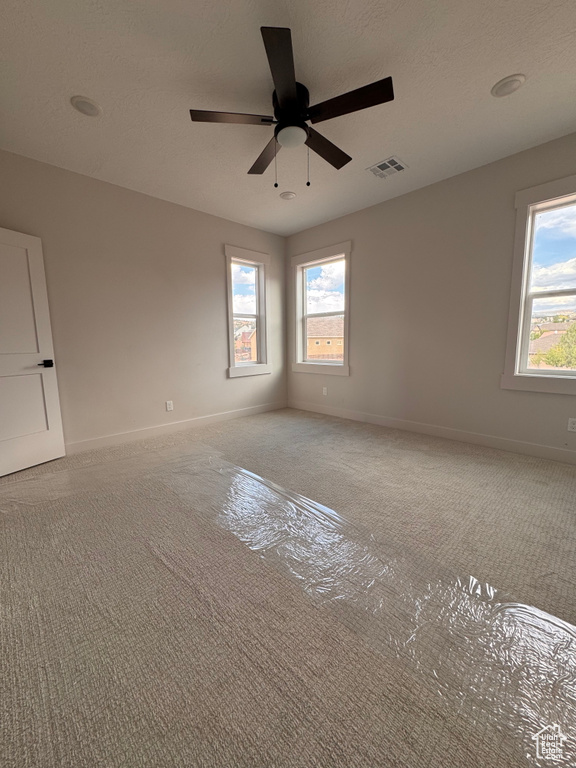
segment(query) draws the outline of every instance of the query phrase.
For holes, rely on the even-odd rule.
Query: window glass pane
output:
[[[231,268],[232,272],[233,312],[238,313],[257,314],[256,279],[257,281],[257,267],[235,262],[232,262]]]
[[[538,213],[534,216],[534,230],[532,251],[531,291],[547,291],[576,288],[576,203],[552,210]]]
[[[257,322],[255,318],[244,318],[235,316],[233,321],[234,325],[234,351],[235,363],[258,362],[257,334]]]
[[[345,311],[344,297],[345,259],[335,261],[310,267],[304,268],[305,302],[305,314]]]
[[[556,297],[534,299],[531,319],[528,368],[544,370],[576,370],[576,295],[566,297]]]
[[[320,360],[343,361],[344,314],[326,317],[307,317],[306,322],[306,360]]]

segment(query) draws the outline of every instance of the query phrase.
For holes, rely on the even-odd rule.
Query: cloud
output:
[[[549,297],[541,299],[535,299],[533,306],[532,315],[535,317],[545,316],[557,314],[576,313],[576,296],[565,296],[563,297]]]
[[[537,214],[535,218],[535,228],[536,232],[543,229],[547,229],[554,230],[554,234],[567,235],[576,238],[576,205],[571,205],[566,207]]]
[[[340,311],[344,311],[344,286],[345,262],[343,260],[321,266],[320,274],[307,283],[307,313],[318,313]]]
[[[256,314],[256,299],[254,294],[250,295],[234,294],[233,299],[233,310],[235,314]]]
[[[256,272],[254,268],[244,266],[237,264],[232,264],[232,279],[234,284],[241,284],[254,285]]]
[[[316,313],[344,311],[344,297],[342,292],[334,291],[313,290],[307,292],[307,313]]]
[[[343,287],[345,268],[345,260],[340,261],[327,264],[321,267],[321,271],[319,276],[308,282],[308,292],[313,291],[326,291],[343,290],[342,285]]]
[[[532,273],[531,282],[533,290],[560,290],[570,288],[576,289],[576,257],[566,261],[546,266],[534,266]]]

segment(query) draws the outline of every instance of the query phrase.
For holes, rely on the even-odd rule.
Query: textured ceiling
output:
[[[396,196],[576,130],[576,57],[574,53],[576,14],[574,0],[353,0],[3,0],[0,12],[0,148],[193,208],[285,235]],[[394,79],[396,101],[319,124],[317,128],[354,158],[339,172],[311,153],[311,188],[306,187],[306,147],[278,154],[279,189],[275,190],[273,166],[261,177],[245,173],[273,133],[267,126],[192,124],[188,108],[271,114],[272,82],[259,29],[261,25],[291,27],[298,80],[309,88],[313,104],[389,75]],[[524,87],[507,98],[493,99],[489,89],[498,79],[520,71],[528,76]],[[398,155],[410,168],[388,179],[378,179],[364,169],[391,155]],[[94,98],[105,111],[99,119],[90,119],[73,111],[68,100],[74,93]],[[277,194],[287,189],[297,193],[295,200],[283,201]]]

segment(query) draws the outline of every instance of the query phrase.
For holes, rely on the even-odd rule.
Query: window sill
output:
[[[251,376],[267,374],[271,374],[272,370],[272,366],[269,364],[255,364],[251,365],[240,365],[228,368],[228,377],[231,378]]]
[[[349,365],[344,365],[329,363],[316,363],[300,362],[292,364],[292,372],[321,374],[346,376],[350,375]]]
[[[529,374],[510,374],[506,373],[501,376],[501,389],[507,389],[559,394],[576,395],[576,377],[570,378],[562,376]]]

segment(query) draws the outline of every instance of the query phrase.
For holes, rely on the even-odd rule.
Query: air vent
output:
[[[385,178],[396,174],[404,170],[408,166],[396,156],[392,156],[374,165],[367,169],[373,173],[376,176],[380,178]]]

